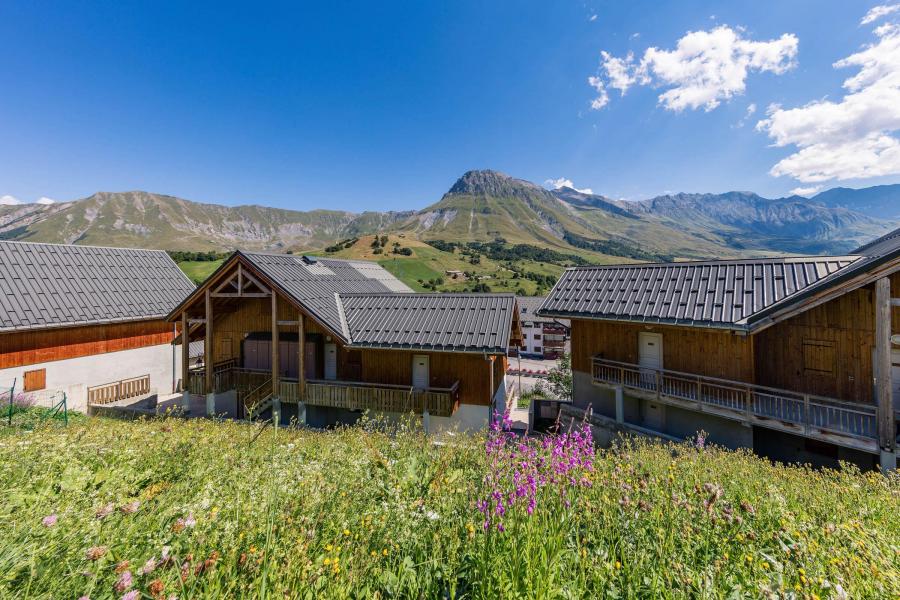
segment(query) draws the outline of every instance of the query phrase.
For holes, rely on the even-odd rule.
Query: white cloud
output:
[[[819,185],[814,185],[816,186],[798,187],[790,190],[789,194],[801,196],[810,197],[817,193],[821,190],[823,186]]]
[[[47,197],[42,197],[35,201],[36,204],[44,205],[48,205],[53,204],[56,202],[54,199]]]
[[[900,11],[900,4],[894,4],[892,5],[882,5],[876,6],[869,10],[861,20],[859,24],[864,25],[869,24],[883,17],[891,14]]]
[[[744,126],[749,118],[755,114],[757,110],[757,105],[754,103],[750,103],[747,107],[744,114],[741,118],[736,124],[735,127],[740,128]]]
[[[6,206],[19,205],[24,203],[17,198],[11,195],[4,195],[0,197],[0,206]]]
[[[599,77],[593,76],[589,76],[588,81],[589,85],[593,87],[597,94],[591,101],[591,109],[598,110],[602,108],[608,103],[609,99],[604,83]]]
[[[797,151],[778,162],[769,172],[774,176],[788,176],[805,183],[809,183],[900,174],[900,140],[896,135],[900,127],[900,24],[889,23],[874,29],[877,40],[856,53],[834,63],[834,68],[857,67],[860,71],[843,82],[846,93],[839,101],[815,100],[801,107],[786,109],[777,105],[769,106],[767,118],[757,123],[757,130],[767,133],[777,147],[794,146]]]
[[[638,64],[630,53],[623,58],[614,57],[607,52],[601,52],[601,64],[598,76],[589,78],[589,82],[600,94],[592,104],[592,108],[601,108],[607,104],[606,85],[614,87],[623,93],[633,85],[652,85],[669,88],[659,96],[659,101],[666,109],[678,112],[687,108],[713,110],[723,101],[745,92],[747,75],[752,72],[769,72],[781,74],[794,67],[799,39],[793,34],[784,34],[778,39],[766,41],[754,41],[742,37],[743,31],[726,26],[719,26],[711,30],[689,32],[679,39],[674,50],[663,50],[653,47],[647,49]]]
[[[598,19],[598,15],[596,14],[594,14],[590,16],[589,21],[592,22],[596,21]]]
[[[561,177],[557,179],[549,179],[545,180],[545,185],[554,189],[559,189],[563,187],[567,187],[585,194],[593,194],[592,188],[586,188],[580,189],[575,187],[574,183],[569,179]]]

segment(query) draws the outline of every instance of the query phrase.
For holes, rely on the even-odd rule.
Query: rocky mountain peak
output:
[[[514,178],[494,170],[470,170],[463,174],[450,189],[447,194],[452,195],[487,196],[498,197],[519,197],[525,194],[544,191],[540,187],[530,182]]]

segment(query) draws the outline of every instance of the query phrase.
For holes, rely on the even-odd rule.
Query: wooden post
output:
[[[189,392],[189,347],[190,343],[189,334],[189,327],[186,309],[181,315],[182,347],[181,365],[182,377],[182,388],[184,392]]]
[[[304,314],[298,311],[298,340],[299,344],[298,359],[299,364],[298,381],[298,389],[299,397],[301,401],[305,400],[305,387],[306,383],[305,372],[305,339]]]
[[[271,292],[272,328],[271,357],[272,367],[272,396],[274,400],[278,398],[280,368],[279,345],[278,316],[278,312],[277,295],[274,289]],[[273,418],[274,416],[274,403],[273,405]]]
[[[875,307],[875,364],[873,369],[875,381],[878,444],[881,451],[881,464],[884,471],[896,467],[896,445],[891,382],[891,300],[890,279],[886,277],[876,280]]]
[[[215,396],[213,370],[214,365],[213,346],[213,310],[210,290],[207,286],[205,293],[205,345],[204,349],[205,357],[205,387],[207,411],[207,415],[210,416],[215,413],[214,400]]]

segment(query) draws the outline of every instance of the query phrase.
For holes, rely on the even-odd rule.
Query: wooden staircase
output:
[[[245,412],[248,419],[253,420],[257,418],[260,414],[272,406],[272,381],[270,377],[260,385],[250,391],[244,396],[242,400]]]

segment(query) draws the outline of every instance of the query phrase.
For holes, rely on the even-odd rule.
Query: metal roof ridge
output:
[[[108,250],[118,250],[161,253],[168,255],[167,250],[144,248],[139,248],[115,246],[105,246],[86,244],[72,244],[49,242],[43,242],[19,240],[0,240],[0,244],[33,245],[72,248],[97,249]]]
[[[633,269],[671,267],[692,267],[722,265],[779,264],[806,262],[817,262],[842,259],[855,261],[865,257],[864,255],[854,254],[847,255],[796,255],[772,257],[741,258],[735,259],[719,259],[665,262],[619,263],[604,265],[590,265],[567,267],[566,271],[583,271],[617,269]]]
[[[349,328],[340,294],[335,291],[334,296],[342,332],[342,333],[349,344],[353,342]]]

